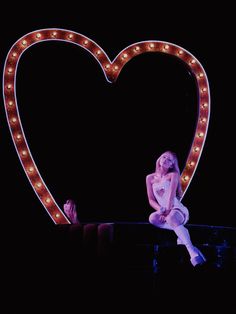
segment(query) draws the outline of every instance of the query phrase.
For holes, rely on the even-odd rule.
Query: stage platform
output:
[[[182,245],[177,245],[174,231],[159,229],[145,222],[86,222],[81,224],[71,225],[57,225],[37,231],[25,230],[27,241],[23,241],[22,237],[16,238],[17,248],[10,247],[8,267],[8,283],[14,282],[14,289],[22,293],[39,305],[42,295],[48,298],[48,302],[70,306],[67,304],[79,305],[84,302],[87,307],[96,300],[98,306],[106,306],[107,302],[112,302],[116,308],[121,303],[127,310],[127,301],[130,306],[129,310],[138,310],[141,301],[146,305],[158,306],[158,302],[162,302],[168,311],[173,304],[182,304],[187,300],[193,304],[207,304],[224,305],[225,311],[235,300],[234,294],[236,283],[236,228],[231,227],[187,224],[193,243],[203,252],[208,260],[204,265],[193,267],[190,262],[186,248]]]

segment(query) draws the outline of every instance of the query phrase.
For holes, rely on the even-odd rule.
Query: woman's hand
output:
[[[159,217],[159,221],[160,223],[164,223],[165,222],[165,218],[167,218],[163,215],[160,215]]]
[[[165,217],[168,216],[171,211],[171,209],[167,210],[167,208],[163,214]]]

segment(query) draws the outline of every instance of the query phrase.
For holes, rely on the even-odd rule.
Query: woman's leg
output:
[[[153,212],[149,217],[149,222],[153,225],[159,228],[171,230],[173,230],[173,228],[166,222],[164,222],[160,221],[160,214],[159,216],[158,212]]]
[[[166,219],[167,223],[171,226],[178,237],[181,241],[186,247],[190,256],[191,260],[191,262],[194,266],[198,264],[202,264],[206,260],[205,258],[199,250],[192,244],[189,232],[187,228],[181,223],[183,223],[185,218],[183,214],[183,213],[178,210],[172,210],[170,214],[168,215]]]

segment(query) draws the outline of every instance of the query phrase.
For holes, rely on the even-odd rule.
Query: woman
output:
[[[176,154],[170,151],[167,151],[158,158],[156,162],[156,169],[155,173],[149,174],[146,179],[147,192],[150,206],[155,209],[155,212],[150,215],[149,222],[155,226],[161,228],[173,230],[176,234],[178,236],[177,243],[185,245],[189,253],[191,262],[193,266],[204,263],[206,260],[202,253],[192,244],[188,230],[184,225],[186,224],[189,219],[189,211],[181,202],[182,191],[180,181],[180,173]]]
[[[79,221],[77,215],[76,206],[75,202],[71,199],[70,200],[69,198],[63,206],[64,211],[67,216],[73,225],[74,224],[79,223]]]

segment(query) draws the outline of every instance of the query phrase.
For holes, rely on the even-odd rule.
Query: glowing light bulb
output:
[[[204,93],[207,91],[207,88],[205,87],[201,89],[201,92]]]
[[[203,103],[202,106],[203,109],[205,109],[209,106],[208,105],[207,103]]]
[[[107,70],[110,68],[110,64],[106,64],[105,67],[106,71]]]
[[[54,39],[57,35],[57,32],[55,31],[54,32],[53,31],[51,35]]]
[[[14,102],[13,101],[9,101],[8,104],[8,106],[12,107],[14,104]]]
[[[206,120],[207,121],[205,117],[200,117],[200,123],[204,124],[205,122],[206,124]]]
[[[13,68],[9,67],[7,71],[10,75],[13,71]]]
[[[47,197],[45,201],[48,205],[51,201],[51,200],[48,196],[48,199]]]
[[[116,65],[114,67],[115,72],[116,71],[120,68]]]
[[[39,33],[37,33],[36,36],[37,39],[39,39],[43,36]]]
[[[41,182],[37,182],[36,185],[37,188],[41,188],[42,187],[42,183]]]
[[[200,148],[197,146],[195,147],[194,147],[193,151],[195,152],[199,152]]]
[[[189,180],[189,176],[187,175],[186,174],[183,178],[183,179],[185,182]]]
[[[128,58],[128,54],[126,53],[125,53],[122,55],[122,59],[127,59]]]
[[[15,52],[14,53],[13,51],[12,56],[14,59],[17,55],[17,53]]]
[[[12,84],[7,84],[7,88],[8,90],[12,89]]]
[[[193,58],[190,62],[190,64],[194,65],[196,62],[195,58],[194,60]]]
[[[183,55],[184,51],[183,53],[183,50],[179,50],[178,53],[179,55]]]
[[[16,136],[16,139],[19,140],[22,138],[22,135],[18,133]]]
[[[12,123],[16,123],[17,122],[17,118],[15,117],[14,117],[11,119]]]
[[[68,37],[70,39],[74,38],[73,37],[73,34],[69,34]]]
[[[202,138],[204,135],[204,133],[202,132],[200,132],[197,134],[199,138]]]
[[[23,40],[22,43],[23,46],[26,46],[27,45],[27,41],[25,40]]]
[[[149,46],[150,49],[153,49],[155,47],[154,43],[150,43]]]
[[[101,50],[97,50],[96,53],[98,56],[101,55]]]
[[[30,173],[34,172],[34,167],[32,166],[28,168],[28,170]]]
[[[189,167],[193,167],[195,164],[195,162],[193,161],[191,161],[188,163]]]
[[[58,218],[60,217],[60,214],[58,213],[56,213],[55,217]]]
[[[89,41],[88,40],[84,40],[83,43],[83,45],[88,45]]]
[[[198,74],[198,78],[202,78],[204,75],[202,72]]]
[[[28,155],[27,154],[27,151],[25,150],[24,150],[20,153],[24,156]]]
[[[164,44],[163,50],[168,50],[170,46],[167,44],[165,46]]]
[[[135,52],[139,52],[140,51],[140,47],[138,46],[137,45],[134,49]]]

